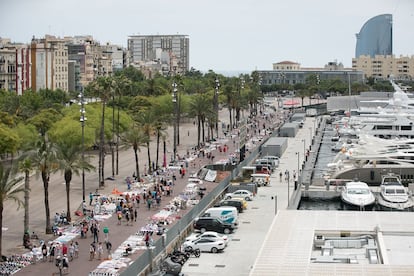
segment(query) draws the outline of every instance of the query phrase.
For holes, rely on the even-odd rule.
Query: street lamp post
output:
[[[219,116],[218,99],[219,89],[220,85],[219,80],[220,79],[216,78],[215,83],[216,84],[215,87],[214,102],[214,106],[216,118],[215,124],[216,136],[218,139],[218,126]]]
[[[297,175],[299,173],[300,165],[300,152],[296,152],[297,158]]]
[[[175,81],[174,81],[172,85],[173,89],[172,100],[174,107],[174,116],[175,114],[174,122],[174,126],[173,130],[174,134],[173,141],[173,159],[174,163],[176,159],[177,147],[177,90],[177,85]]]
[[[310,143],[309,141],[311,147],[312,145],[312,127],[309,127],[310,139]]]
[[[303,145],[303,155],[305,158],[306,152],[306,140],[304,139],[302,139]]]
[[[290,184],[290,177],[289,172],[288,170],[286,177],[287,175],[287,198],[288,202],[287,203],[287,207],[291,206],[290,205],[290,186],[289,188]]]
[[[80,118],[82,133],[81,132],[82,138],[82,164],[82,200],[85,201],[85,172],[84,165],[85,159],[84,155],[85,151],[84,144],[84,132],[85,122],[87,119],[85,116],[85,106],[87,103],[84,99],[83,86],[78,96],[79,100],[79,105],[81,106],[80,113]]]

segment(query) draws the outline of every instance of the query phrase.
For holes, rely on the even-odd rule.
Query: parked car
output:
[[[225,206],[229,206],[236,207],[239,213],[242,213],[246,208],[247,210],[247,203],[244,199],[234,198],[232,199],[226,199],[221,201],[214,206],[216,207]]]
[[[183,243],[183,248],[186,249],[199,249],[200,251],[216,253],[223,250],[225,248],[225,244],[223,240],[218,240],[210,238],[199,238],[191,241],[187,241]]]
[[[236,226],[230,223],[223,222],[223,221],[217,218],[213,217],[199,217],[199,218],[195,220],[194,225],[193,225],[195,230],[199,230],[202,234],[203,233],[207,231],[213,231],[221,233],[228,234],[232,232],[236,229]]]
[[[242,198],[246,200],[246,201],[250,201],[253,200],[253,193],[247,190],[237,190],[231,193],[226,193],[224,197],[224,199],[238,198]]]
[[[187,237],[185,241],[192,241],[199,238],[208,238],[218,240],[223,240],[226,246],[228,243],[228,236],[223,234],[218,233],[213,231],[207,231],[203,233],[196,233]]]

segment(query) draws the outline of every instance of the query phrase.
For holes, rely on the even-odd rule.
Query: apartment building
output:
[[[392,78],[398,80],[414,80],[414,56],[404,56],[396,57],[393,55],[377,55],[373,57],[367,55],[363,55],[352,59],[352,67],[354,70],[363,71],[366,77],[372,77],[376,79],[388,79]]]
[[[35,92],[41,89],[48,89],[53,90],[60,89],[64,91],[68,91],[68,51],[65,40],[52,36],[46,35],[45,38],[39,39],[33,38],[30,45],[31,51],[32,88]]]
[[[0,90],[13,91],[20,95],[26,90],[31,87],[31,73],[30,64],[31,60],[30,56],[31,52],[28,46],[24,44],[15,43],[11,43],[10,39],[4,39],[0,38]]]
[[[144,71],[149,70],[149,71],[158,72],[164,75],[184,73],[189,70],[189,37],[186,35],[133,35],[128,37],[128,65],[131,65]]]

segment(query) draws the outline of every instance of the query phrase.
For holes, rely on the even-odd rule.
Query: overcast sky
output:
[[[190,66],[203,71],[210,69],[215,71],[230,70],[246,71],[259,70],[272,70],[272,63],[286,60],[298,62],[304,67],[321,67],[330,61],[339,61],[349,68],[355,53],[356,35],[367,20],[377,15],[387,13],[393,14],[394,55],[414,55],[414,0],[228,0],[56,0],[0,0],[0,37],[9,38],[13,41],[28,43],[33,36],[42,37],[47,33],[58,36],[91,35],[102,44],[108,42],[126,47],[128,36],[136,34],[184,34],[190,37]]]

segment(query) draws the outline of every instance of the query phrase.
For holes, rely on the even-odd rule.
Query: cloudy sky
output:
[[[203,71],[210,69],[215,71],[230,70],[247,71],[272,69],[272,63],[287,60],[298,62],[304,67],[321,67],[331,60],[341,62],[346,66],[350,66],[355,53],[356,35],[367,20],[377,15],[387,13],[393,14],[394,46],[394,55],[414,55],[414,0],[245,0],[62,0],[0,0],[0,37],[9,38],[13,41],[29,43],[32,36],[43,37],[46,33],[58,36],[91,35],[102,43],[108,42],[126,47],[128,36],[136,34],[184,34],[190,37],[190,66]]]

